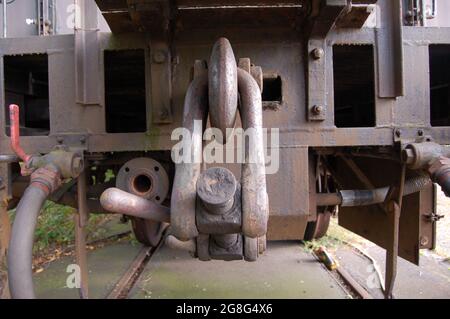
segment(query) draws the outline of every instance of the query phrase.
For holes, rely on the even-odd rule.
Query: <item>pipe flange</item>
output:
[[[149,158],[136,158],[123,165],[117,176],[116,184],[117,188],[155,202],[161,204],[167,197],[169,189],[169,180],[167,172],[159,162]]]

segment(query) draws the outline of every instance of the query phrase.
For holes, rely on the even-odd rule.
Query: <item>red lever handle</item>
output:
[[[27,155],[20,145],[20,126],[19,115],[20,109],[18,105],[12,104],[9,106],[10,116],[10,127],[11,147],[12,149],[18,157],[24,161],[25,163],[28,162],[31,157],[30,155]]]

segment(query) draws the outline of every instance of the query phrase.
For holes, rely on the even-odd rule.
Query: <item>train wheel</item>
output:
[[[316,221],[308,222],[307,226],[305,231],[304,240],[309,241],[315,239],[319,239],[325,236],[328,230],[330,222],[331,217],[334,213],[337,208],[333,206],[331,207],[318,207]],[[317,193],[332,193],[336,191],[336,188],[333,180],[322,160],[320,155],[317,160],[316,175],[316,189]]]
[[[309,222],[306,228],[304,239],[304,240],[308,240],[319,239],[323,237],[327,234],[328,228],[330,225],[330,220],[333,213],[331,211],[327,210],[326,211],[318,213],[317,214],[317,220],[313,222]]]
[[[131,221],[133,232],[137,240],[145,246],[156,247],[160,241],[165,228],[163,224],[143,219],[131,217]]]
[[[304,240],[309,241],[315,239],[319,239],[325,236],[327,232],[329,227],[330,221],[332,215],[332,211],[328,210],[324,210],[326,211],[320,212],[317,215],[317,220],[313,222],[309,222],[307,225],[305,233]]]

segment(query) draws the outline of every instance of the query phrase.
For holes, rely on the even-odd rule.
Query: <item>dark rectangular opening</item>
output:
[[[262,101],[264,109],[278,109],[282,103],[283,99],[282,85],[282,81],[281,77],[275,74],[265,74],[263,78],[263,84]]]
[[[280,76],[265,76],[263,80],[263,89],[262,98],[263,102],[276,102],[281,103],[282,101],[282,81]]]
[[[4,56],[4,72],[5,94],[5,107],[6,133],[9,137],[10,130],[9,123],[9,104],[17,104],[20,108],[20,131],[22,136],[31,136],[48,135],[50,130],[49,107],[49,87],[48,58],[47,54],[28,54],[30,55]]]
[[[333,50],[334,80],[334,102],[335,126],[344,128],[355,127],[374,127],[376,123],[375,118],[375,95],[374,72],[374,61],[373,46],[369,45],[334,45]]]
[[[432,126],[450,126],[450,45],[429,45],[429,59],[430,81],[430,121]]]
[[[142,48],[137,50],[105,51],[104,56],[105,82],[106,129],[108,133],[123,133],[144,132],[147,130],[146,101],[145,59],[145,52]]]

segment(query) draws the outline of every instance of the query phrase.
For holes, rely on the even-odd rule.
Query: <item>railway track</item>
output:
[[[161,243],[156,247],[149,247],[143,246],[137,255],[128,268],[119,279],[112,290],[105,299],[127,299],[131,291],[137,282],[140,276],[154,253],[158,250],[162,243]]]
[[[108,295],[106,299],[127,299],[135,286],[138,282],[141,275],[144,271],[147,265],[151,260],[152,256],[160,249],[163,244],[162,240],[157,247],[142,247],[137,255],[123,274],[116,283],[114,287]],[[317,260],[317,267],[322,267],[334,280],[340,288],[353,298],[358,299],[374,299],[374,297],[363,287],[341,266],[334,270],[329,270],[317,257],[313,252],[311,256]]]

